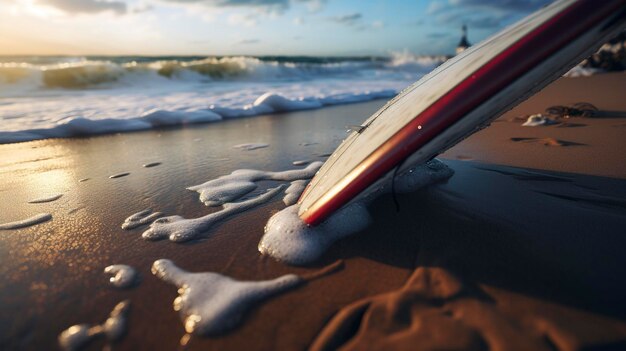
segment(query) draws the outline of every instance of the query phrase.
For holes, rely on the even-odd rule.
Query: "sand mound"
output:
[[[623,323],[599,317],[592,317],[584,312],[567,311],[563,308],[511,294],[503,297],[503,292],[493,289],[483,289],[476,285],[464,283],[444,268],[421,267],[416,269],[404,287],[396,291],[360,300],[342,309],[325,327],[312,345],[311,350],[440,350],[571,350],[597,346],[598,340],[603,340],[602,347],[624,346],[620,338],[626,327]],[[616,340],[612,343],[607,345],[606,340]]]

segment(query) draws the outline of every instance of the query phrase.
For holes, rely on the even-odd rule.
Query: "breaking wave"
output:
[[[229,118],[308,109],[391,97],[445,61],[445,57],[421,57],[399,52],[388,57],[327,58],[323,57],[163,57],[156,58],[136,57],[0,57],[0,144],[58,137],[68,137],[141,130],[167,126],[214,122]]]
[[[389,58],[372,58],[320,59],[302,58],[298,60],[270,59],[243,56],[233,57],[212,57],[188,60],[178,59],[163,60],[159,59],[136,61],[95,60],[91,58],[82,58],[50,63],[14,62],[0,62],[0,83],[6,88],[11,85],[26,85],[33,89],[52,88],[79,89],[93,87],[101,87],[109,83],[119,83],[115,86],[141,85],[146,82],[152,84],[160,80],[164,85],[169,81],[193,81],[197,82],[228,81],[260,81],[303,80],[327,77],[359,77],[394,73],[398,74],[419,72],[426,73],[444,61],[444,57],[420,57],[407,54],[394,54]]]

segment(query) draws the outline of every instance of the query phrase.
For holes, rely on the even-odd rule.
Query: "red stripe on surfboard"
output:
[[[338,183],[300,215],[304,222],[311,225],[319,224],[335,211],[348,202],[424,145],[498,92],[509,85],[539,63],[552,55],[589,29],[595,26],[612,13],[625,5],[626,1],[605,1],[581,0],[571,5],[532,31],[492,59],[417,116],[371,154]]]

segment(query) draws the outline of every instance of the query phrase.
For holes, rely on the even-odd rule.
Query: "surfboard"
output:
[[[561,0],[547,6],[449,60],[403,91],[351,132],[330,157],[311,181],[299,200],[299,216],[308,225],[317,225],[338,209],[363,195],[397,171],[402,172],[417,164],[425,162],[448,149],[470,135],[485,127],[496,118],[561,76],[626,27],[626,0]]]

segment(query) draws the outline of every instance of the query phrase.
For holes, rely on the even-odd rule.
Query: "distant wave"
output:
[[[392,97],[404,88],[445,61],[446,57],[422,57],[398,52],[387,57],[328,58],[324,57],[156,57],[0,57],[0,144],[58,137],[67,137],[133,131],[169,126],[213,122],[229,118],[299,110]]]
[[[422,57],[405,54],[395,54],[388,58],[347,58],[342,60],[307,59],[303,58],[291,60],[283,59],[272,59],[242,56],[236,57],[213,57],[190,60],[174,59],[162,60],[158,59],[121,62],[117,60],[95,60],[91,58],[67,58],[60,62],[41,62],[34,60],[0,62],[0,89],[20,87],[20,92],[37,89],[55,88],[74,89],[134,86],[145,84],[166,84],[172,81],[190,81],[201,82],[224,81],[255,81],[300,80],[314,79],[322,77],[335,77],[354,78],[393,73],[428,72],[444,61],[446,57]]]

